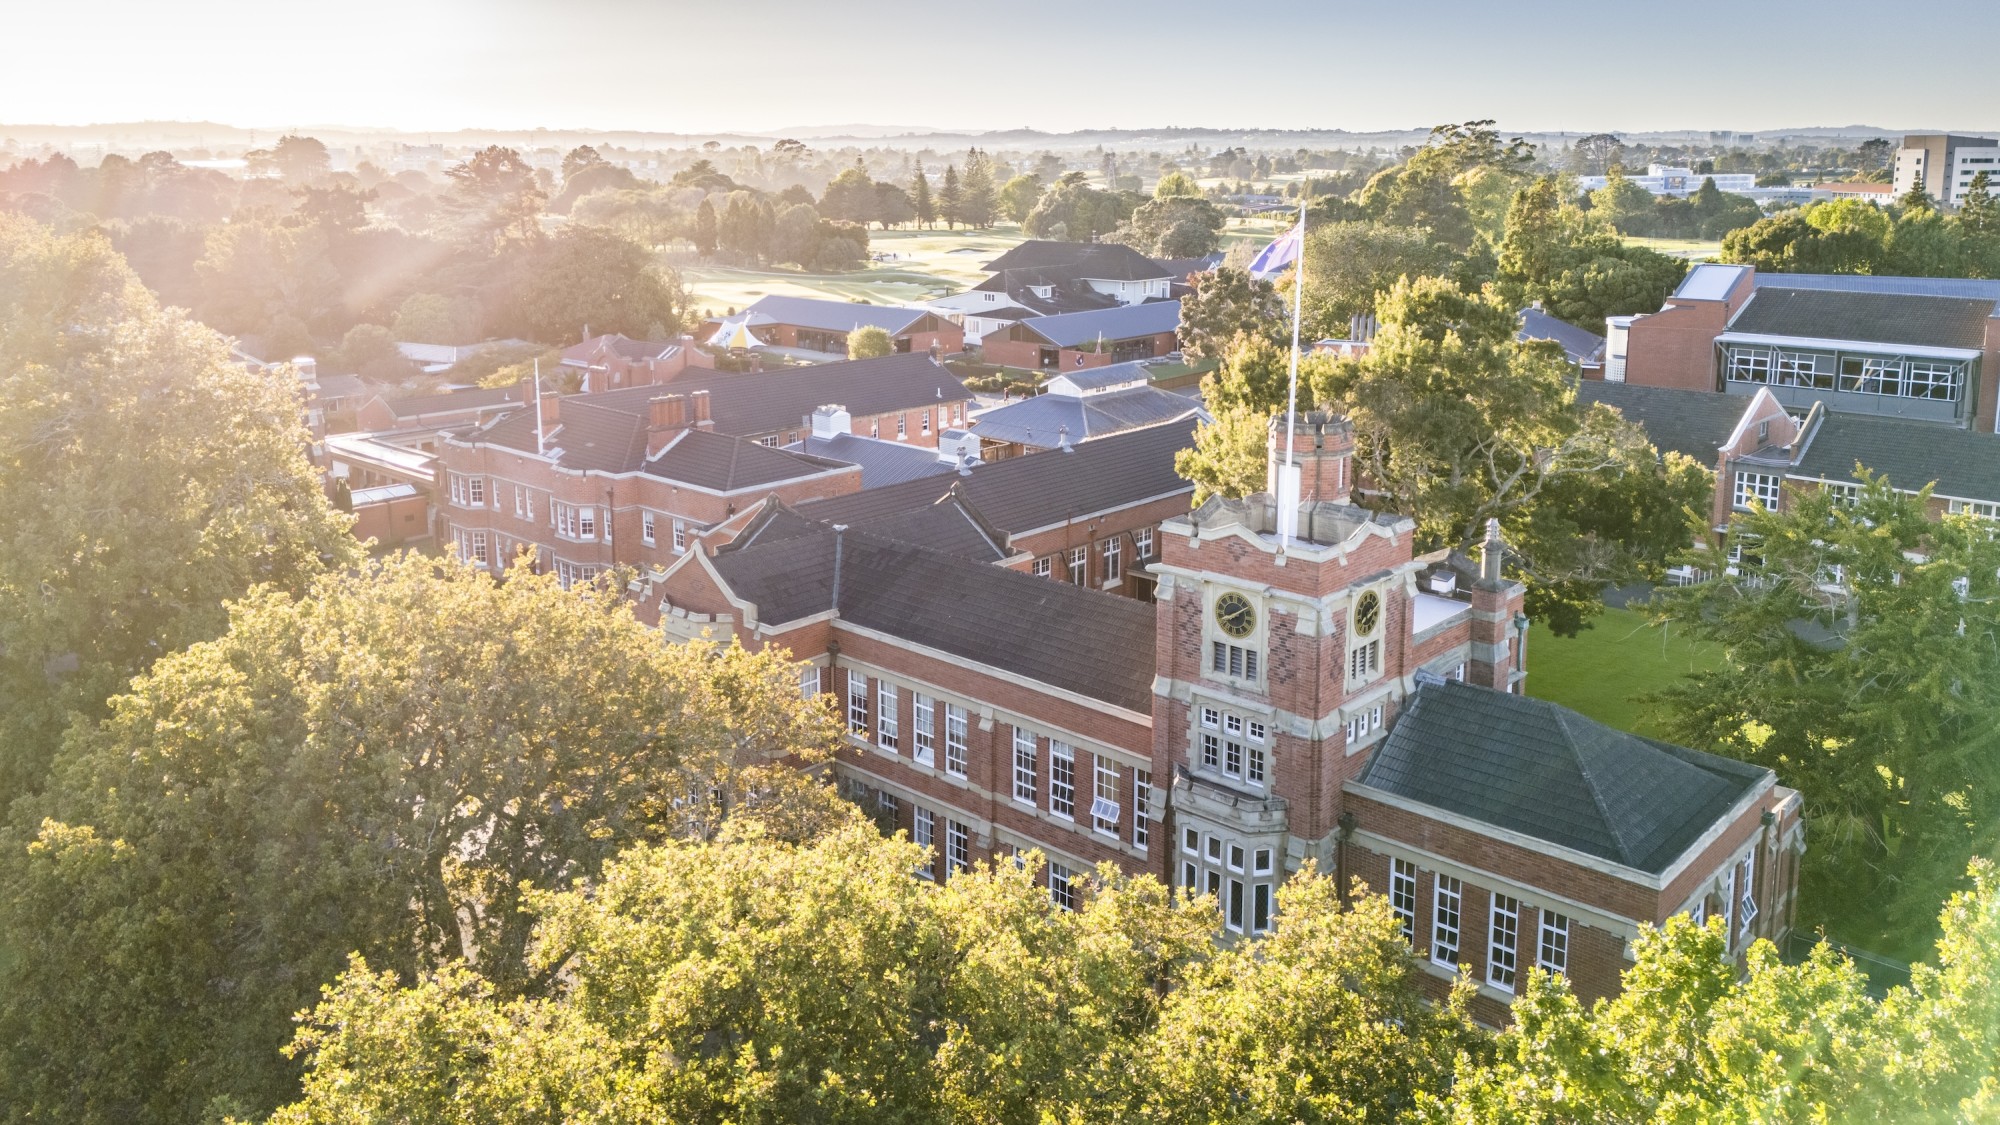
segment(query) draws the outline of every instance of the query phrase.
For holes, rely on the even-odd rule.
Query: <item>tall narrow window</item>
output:
[[[1068,867],[1051,861],[1048,865],[1048,883],[1051,901],[1062,910],[1073,911],[1077,906],[1077,896],[1074,884],[1075,874]]]
[[[653,546],[656,542],[656,533],[655,514],[649,511],[642,511],[641,516],[641,538],[644,545]]]
[[[1570,937],[1570,920],[1564,915],[1542,911],[1540,923],[1538,966],[1552,973],[1566,974]]]
[[[1118,773],[1117,768],[1102,757],[1097,757],[1094,763],[1094,793],[1091,811],[1094,830],[1114,837],[1118,836],[1118,823],[1121,811],[1119,800]]]
[[[1050,744],[1051,754],[1051,775],[1049,808],[1052,813],[1067,818],[1073,818],[1075,805],[1074,750],[1066,744],[1052,739]]]
[[[1487,982],[1494,986],[1511,992],[1515,986],[1518,951],[1519,902],[1512,897],[1495,893],[1492,897],[1489,932],[1489,947],[1487,961]]]
[[[1459,947],[1462,889],[1461,881],[1456,878],[1439,874],[1436,878],[1434,894],[1433,927],[1431,955],[1433,960],[1442,964],[1455,965],[1459,962]]]
[[[1134,532],[1135,556],[1138,560],[1147,560],[1152,557],[1154,532],[1152,528],[1148,527],[1139,529]]]
[[[1103,571],[1103,579],[1107,582],[1119,579],[1122,574],[1122,542],[1119,536],[1114,535],[1104,540],[1102,545]]]
[[[946,819],[946,857],[951,870],[955,872],[968,870],[970,866],[969,829],[964,825],[954,820]]]
[[[1016,800],[1031,804],[1035,803],[1037,796],[1037,750],[1036,739],[1032,732],[1015,726],[1013,736],[1013,795]]]
[[[848,729],[851,735],[864,738],[868,735],[868,680],[865,675],[850,669],[848,676]]]
[[[892,751],[899,749],[899,695],[897,686],[884,681],[878,681],[878,699],[879,709],[876,718],[877,741],[882,748]]]
[[[681,520],[676,518],[673,522],[672,535],[673,550],[677,553],[684,553],[687,543],[686,524]]]
[[[800,674],[801,692],[802,698],[808,701],[814,700],[821,693],[821,668],[817,665],[807,665],[802,669]]]
[[[1069,580],[1072,584],[1080,586],[1088,584],[1088,547],[1078,547],[1070,551],[1068,558]]]
[[[1738,865],[1736,881],[1738,897],[1735,941],[1739,946],[1751,936],[1751,925],[1758,912],[1753,883],[1753,856],[1746,856]]]
[[[934,838],[934,813],[929,809],[915,805],[912,835],[912,840],[917,846],[928,849],[932,847]],[[918,864],[917,873],[926,878],[934,877],[932,869],[935,857],[927,854]]]
[[[933,765],[935,752],[934,701],[921,693],[913,692],[913,758],[923,765]]]
[[[1414,941],[1417,869],[1415,865],[1401,859],[1393,859],[1390,881],[1390,894],[1393,912],[1401,924],[1405,938]]]
[[[966,710],[958,705],[947,704],[945,708],[946,716],[945,749],[945,769],[947,773],[960,777],[966,776],[968,756],[967,730],[968,718]]]
[[[1144,849],[1149,846],[1150,829],[1149,812],[1152,786],[1149,770],[1135,769],[1133,777],[1132,842],[1136,848]]]
[[[1037,577],[1045,578],[1052,577],[1054,556],[1043,556],[1035,560],[1033,566],[1033,574]]]

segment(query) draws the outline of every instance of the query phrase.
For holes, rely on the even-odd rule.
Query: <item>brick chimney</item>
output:
[[[561,396],[559,392],[553,391],[545,391],[540,396],[540,417],[545,428],[552,429],[560,422],[560,406]]]
[[[1489,519],[1480,549],[1480,577],[1471,585],[1471,656],[1465,677],[1468,682],[1510,692],[1525,669],[1526,618],[1523,612],[1525,586],[1504,577],[1504,560],[1507,549],[1497,519]]]
[[[1296,416],[1291,437],[1294,460],[1300,471],[1299,499],[1301,503],[1325,502],[1348,503],[1352,489],[1353,427],[1345,416],[1322,411],[1309,411]],[[1269,440],[1267,448],[1267,490],[1275,496],[1278,492],[1278,468],[1283,461],[1288,431],[1283,416],[1274,416],[1269,425]]]
[[[649,401],[649,415],[647,453],[648,458],[656,457],[682,431],[688,427],[687,398],[679,393],[653,397]]]
[[[714,427],[711,411],[710,391],[704,389],[691,392],[689,399],[691,410],[691,422],[697,428],[713,431]]]

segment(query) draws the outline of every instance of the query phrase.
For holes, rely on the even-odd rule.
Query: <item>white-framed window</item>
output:
[[[921,693],[913,692],[913,758],[923,765],[933,765],[935,754],[935,705],[933,700]]]
[[[588,506],[582,506],[566,502],[552,501],[551,511],[554,528],[558,537],[573,540],[590,540],[595,538],[595,508]]]
[[[1238,878],[1228,878],[1227,883],[1228,892],[1226,902],[1225,925],[1231,932],[1244,933],[1246,910],[1246,882]]]
[[[1200,834],[1194,827],[1184,827],[1182,847],[1183,852],[1189,855],[1199,855]]]
[[[681,519],[674,519],[672,527],[672,548],[675,553],[684,553],[687,543],[686,525]]]
[[[1405,938],[1414,942],[1417,871],[1415,865],[1402,859],[1393,859],[1390,880],[1390,896],[1394,914],[1401,924]]]
[[[1013,731],[1013,796],[1015,800],[1034,805],[1037,797],[1037,740],[1033,733],[1017,726]]]
[[[1776,510],[1779,504],[1781,479],[1778,475],[1740,471],[1734,474],[1733,505],[1737,510],[1748,510],[1754,502],[1769,510]]]
[[[920,433],[924,435],[929,435],[932,430],[932,418],[930,410],[927,408],[920,412]]]
[[[1462,883],[1456,878],[1440,874],[1435,877],[1431,958],[1440,964],[1455,965],[1459,963],[1459,947],[1462,894]]]
[[[656,530],[654,513],[650,511],[641,511],[641,537],[644,545],[653,546],[656,542],[655,534]]]
[[[1058,907],[1067,911],[1074,911],[1077,906],[1077,895],[1074,883],[1075,874],[1066,866],[1052,861],[1047,864],[1047,875],[1051,901]]]
[[[579,532],[579,538],[586,539],[595,539],[597,532],[597,511],[594,506],[582,505],[576,507],[576,515]],[[609,541],[608,527],[605,538]]]
[[[1769,382],[1773,354],[1769,348],[1731,348],[1728,359],[1727,379],[1761,384]]]
[[[851,735],[865,739],[869,732],[868,712],[869,708],[868,677],[860,672],[850,669],[848,673],[848,729]]]
[[[1214,640],[1211,652],[1211,672],[1231,678],[1254,682],[1259,678],[1260,655],[1257,650]]]
[[[1967,514],[1986,519],[2000,519],[2000,503],[1952,499],[1948,501],[1947,514]],[[1847,486],[1855,488],[1858,490],[1858,486]]]
[[[1750,938],[1752,924],[1758,913],[1754,890],[1754,856],[1745,856],[1738,864],[1736,879],[1737,887],[1737,912],[1735,941],[1739,946]]]
[[[1487,982],[1493,986],[1512,992],[1515,986],[1518,952],[1519,903],[1515,898],[1497,893],[1492,896],[1489,927],[1489,944],[1487,960]]]
[[[933,846],[935,820],[933,811],[922,806],[914,806],[913,819],[912,840],[917,846],[928,849]],[[927,856],[917,867],[917,873],[924,878],[932,878],[932,857]]]
[[[1044,556],[1034,560],[1033,573],[1036,577],[1045,578],[1052,577],[1054,560],[1054,556]]]
[[[896,685],[883,681],[878,681],[878,710],[876,718],[877,743],[880,747],[894,752],[899,749],[899,691]]]
[[[946,721],[945,730],[945,769],[948,774],[960,777],[966,777],[968,761],[968,718],[966,710],[959,705],[945,704]]]
[[[1201,763],[1204,767],[1220,770],[1220,749],[1221,741],[1218,735],[1203,732],[1200,737],[1201,743]]]
[[[1381,642],[1379,637],[1362,643],[1350,649],[1349,655],[1348,678],[1350,685],[1365,683],[1379,676],[1381,669]]]
[[[1099,756],[1094,762],[1094,792],[1091,810],[1094,831],[1114,837],[1118,836],[1119,821],[1121,813],[1118,771],[1116,766]]]
[[[513,489],[513,508],[516,519],[531,518],[531,515],[524,515],[524,500],[528,494],[523,487],[516,485]]]
[[[878,791],[877,796],[878,809],[892,819],[899,815],[899,804],[895,795],[886,791]]]
[[[1049,792],[1049,810],[1056,815],[1066,818],[1073,818],[1075,807],[1075,765],[1073,748],[1062,742],[1050,739],[1051,773]]]
[[[555,569],[561,589],[570,589],[576,585],[591,582],[598,576],[599,568],[594,565],[576,563],[559,559],[555,560]]]
[[[482,530],[472,532],[470,538],[470,551],[471,559],[476,566],[485,567],[490,564],[489,540],[488,533]]]
[[[961,401],[953,404],[953,425],[962,424],[964,419],[964,403]]]
[[[1133,532],[1134,542],[1134,556],[1140,560],[1148,560],[1152,557],[1154,532],[1151,527],[1137,529]]]
[[[821,667],[809,664],[802,668],[800,675],[801,693],[803,700],[812,701],[821,694]]]
[[[1372,732],[1381,728],[1383,720],[1383,706],[1379,704],[1371,708],[1357,713],[1347,721],[1347,740],[1350,745],[1357,742]]]
[[[1071,550],[1068,555],[1068,566],[1069,580],[1072,584],[1080,586],[1087,584],[1088,578],[1088,563],[1089,549],[1085,546],[1080,546]]]
[[[900,440],[907,438],[907,414],[899,414],[897,420],[897,438]]]
[[[530,521],[535,520],[535,492],[531,489],[522,489],[523,501],[523,519]]]
[[[486,479],[482,476],[453,473],[449,478],[449,493],[452,504],[457,507],[482,508],[486,506]]]
[[[1134,848],[1145,849],[1149,846],[1150,830],[1149,812],[1152,786],[1149,770],[1135,769],[1133,775],[1132,840]]]
[[[1569,950],[1570,932],[1570,921],[1566,916],[1544,910],[1540,916],[1538,957],[1537,963],[1540,968],[1555,974],[1566,974]]]
[[[951,871],[958,872],[969,870],[970,864],[970,854],[969,845],[970,833],[967,826],[954,820],[946,819],[946,857]]]
[[[1119,579],[1122,575],[1122,544],[1121,537],[1114,535],[1102,541],[1103,580],[1107,582]]]

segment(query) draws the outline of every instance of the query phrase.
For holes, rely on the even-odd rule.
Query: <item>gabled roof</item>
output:
[[[1114,243],[1084,243],[1048,240],[1027,240],[1015,246],[985,266],[988,271],[1028,268],[1058,270],[1074,277],[1096,280],[1150,280],[1175,277],[1168,268],[1127,246]]]
[[[807,434],[801,442],[787,445],[785,449],[858,466],[863,474],[863,488],[874,488],[953,471],[953,466],[940,460],[937,450],[848,433],[839,433],[826,438]]]
[[[1683,453],[1709,469],[1714,467],[1720,445],[1726,441],[1747,408],[1749,400],[1741,396],[1709,391],[1675,389],[1582,379],[1578,385],[1578,400],[1587,403],[1600,403],[1618,409],[1621,414],[1645,428],[1649,439],[1661,452],[1672,451]]]
[[[1654,875],[1666,869],[1746,795],[1774,779],[1769,770],[1621,732],[1549,702],[1456,682],[1420,685],[1358,779],[1357,784]]]
[[[1079,443],[1116,433],[1190,417],[1207,418],[1199,403],[1185,396],[1149,385],[1076,396],[1047,393],[987,410],[975,416],[973,430],[983,439],[1051,449],[1061,442]]]
[[[1994,313],[1994,302],[1988,299],[1782,287],[1761,284],[1727,327],[1730,334],[1778,336],[1980,350],[1984,348],[1986,321]]]
[[[1792,470],[1796,474],[1840,482],[1850,481],[1857,462],[1888,478],[1892,486],[1913,491],[1935,481],[1937,495],[2000,503],[2000,437],[1926,422],[1821,411],[1822,419],[1801,443],[1804,447]]]
[[[563,401],[559,423],[548,424],[546,446],[560,467],[580,472],[640,473],[717,492],[734,492],[847,468],[842,462],[769,448],[747,440],[696,428],[683,429],[655,458],[647,459],[650,411],[642,400],[635,411],[589,400],[606,396],[575,396]],[[524,452],[537,451],[534,411],[519,411],[462,437]]]
[[[1112,341],[1178,331],[1180,319],[1180,301],[1165,300],[1036,318],[1021,322],[1022,326],[1058,347],[1078,346],[1099,340]]]
[[[1148,604],[954,557],[858,530],[773,522],[780,534],[716,553],[710,562],[732,593],[757,605],[759,620],[773,626],[831,610],[842,621],[1132,711],[1150,713],[1154,670],[1154,609]]]
[[[1522,311],[1517,339],[1524,342],[1532,340],[1552,340],[1562,347],[1572,362],[1581,365],[1601,365],[1605,356],[1606,339],[1601,336],[1558,319],[1537,308],[1530,308]]]
[[[980,466],[970,476],[917,480],[800,505],[800,513],[817,520],[867,528],[935,504],[949,489],[940,480],[957,482],[963,495],[991,525],[1011,536],[1161,496],[1192,492],[1193,486],[1174,471],[1175,453],[1192,445],[1192,422],[1151,426],[1075,446],[1070,450],[1032,453]]]
[[[893,335],[905,331],[930,312],[922,308],[896,307],[780,295],[768,295],[751,304],[745,311],[749,315],[748,324],[753,327],[765,324],[785,324],[825,331],[846,333],[863,326],[881,327]]]
[[[1093,289],[1083,280],[1056,269],[1021,268],[998,271],[975,287],[974,291],[1006,293],[1010,301],[1036,315],[1046,316],[1114,307],[1121,303],[1116,298]],[[1044,297],[1034,290],[1038,286],[1051,288],[1050,294]]]
[[[971,395],[952,371],[922,352],[862,360],[838,362],[740,374],[712,372],[684,375],[670,386],[673,394],[709,390],[711,415],[717,432],[747,436],[809,428],[803,422],[820,404],[841,403],[856,418],[970,399]],[[649,400],[664,392],[659,386],[639,386],[562,399],[562,410],[568,411],[572,402],[587,401],[643,413]]]
[[[638,362],[669,359],[680,350],[680,345],[672,341],[655,341],[635,340],[620,334],[605,334],[564,349],[562,353],[562,365],[573,367],[586,367],[601,366],[607,357],[616,356],[624,360]]]
[[[410,419],[437,415],[490,409],[521,402],[522,396],[519,385],[496,388],[472,388],[448,393],[406,397],[398,399],[383,398],[384,405],[399,419]]]

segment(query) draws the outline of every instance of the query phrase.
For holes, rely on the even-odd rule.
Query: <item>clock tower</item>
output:
[[[1294,525],[1280,518],[1276,488],[1240,499],[1217,498],[1162,525],[1158,580],[1153,776],[1169,780],[1165,874],[1172,884],[1215,894],[1230,932],[1255,933],[1269,926],[1277,882],[1310,858],[1333,871],[1344,784],[1359,774],[1407,695],[1426,677],[1467,680],[1518,691],[1522,587],[1501,578],[1498,532],[1490,531],[1479,575],[1463,575],[1444,554],[1416,557],[1411,519],[1368,511],[1351,503],[1353,429],[1345,417],[1317,412],[1296,416],[1293,462],[1284,465],[1282,425],[1274,422],[1269,481],[1299,481]]]

